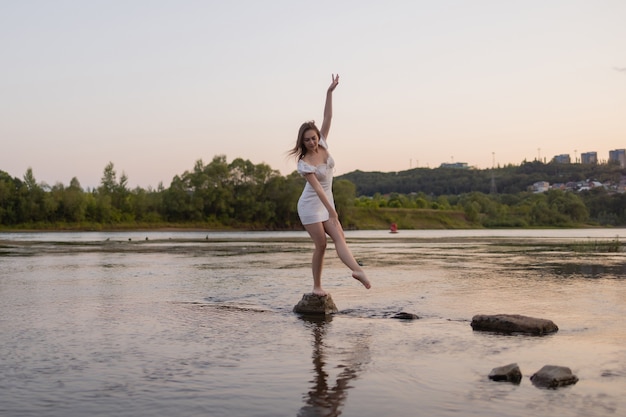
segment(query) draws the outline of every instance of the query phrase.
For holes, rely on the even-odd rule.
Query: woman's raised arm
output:
[[[320,130],[321,136],[327,139],[331,123],[332,117],[332,94],[339,82],[339,75],[332,74],[332,82],[327,91],[324,109],[324,115],[322,125]]]

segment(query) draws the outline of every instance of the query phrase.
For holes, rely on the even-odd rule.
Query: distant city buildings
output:
[[[609,151],[609,156],[608,163],[615,163],[619,164],[621,168],[626,168],[626,149],[617,149]],[[598,164],[599,162],[597,152],[593,151],[581,153],[580,163],[585,164]],[[571,159],[569,154],[562,154],[554,156],[552,161],[555,163],[564,164],[568,164],[572,163]],[[574,161],[574,163],[578,163],[580,161]]]
[[[626,168],[626,149],[617,149],[609,151],[608,163],[615,163],[619,164],[621,168]],[[580,160],[576,159],[574,163],[579,163],[589,165],[594,165],[600,163],[597,152],[593,151],[585,152],[580,154]],[[445,162],[440,164],[440,168],[465,169],[471,169],[467,162],[453,162],[447,163]],[[560,164],[571,164],[572,162],[571,158],[569,154],[560,154],[553,157],[552,162]],[[606,159],[601,162],[606,164]],[[545,159],[543,161],[545,164]]]
[[[569,154],[560,154],[562,155],[558,155],[554,156],[554,162],[557,163],[563,164],[567,164],[571,163],[571,160]]]
[[[596,164],[598,163],[597,152],[586,152],[581,154],[581,163],[584,164]]]
[[[464,169],[469,169],[469,167],[468,163],[462,162],[458,162],[454,163],[442,163],[440,166],[440,168],[445,168]]]
[[[612,181],[607,181],[602,183],[592,179],[588,179],[583,181],[550,184],[544,181],[539,181],[534,183],[527,188],[529,192],[542,193],[551,190],[558,190],[578,192],[601,188],[611,192],[623,193],[626,192],[626,175],[622,174],[620,180],[616,182]],[[626,149],[617,149],[609,151],[608,163],[617,163],[622,168],[626,168]],[[599,164],[597,152],[585,152],[581,153],[580,164]],[[567,164],[572,163],[569,154],[554,155],[553,163]]]
[[[617,150],[613,150],[609,151],[609,162],[617,162],[622,168],[626,168],[626,149],[615,149]]]

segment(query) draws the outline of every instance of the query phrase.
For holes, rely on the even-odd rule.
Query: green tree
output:
[[[229,219],[233,219],[234,209],[234,193],[230,179],[230,170],[225,155],[214,156],[212,161],[202,171],[203,176],[206,180],[202,187],[194,189],[195,192],[199,192],[198,198],[203,202],[205,216],[216,219],[219,221],[228,223]]]
[[[172,179],[170,187],[163,192],[163,198],[164,214],[165,220],[172,222],[183,222],[193,220],[198,220],[191,205],[191,189],[190,191],[182,178],[177,175]],[[197,216],[201,216],[200,212]]]
[[[265,186],[265,197],[269,202],[273,214],[270,223],[271,227],[292,229],[301,227],[297,210],[297,202],[304,186],[306,181],[301,175],[294,171],[286,177],[279,176],[271,177]]]
[[[550,209],[559,213],[567,217],[571,223],[582,223],[588,220],[589,216],[589,212],[580,198],[577,194],[570,192],[566,192],[559,190],[551,190],[547,192],[547,198]]]
[[[63,212],[63,218],[69,222],[82,222],[85,220],[87,204],[84,192],[77,177],[73,177],[70,182],[70,185],[63,192],[61,204]]]
[[[112,162],[109,162],[104,169],[100,184],[95,194],[95,206],[92,214],[93,216],[93,220],[100,223],[118,223],[121,219],[121,213],[117,210],[113,204],[113,200],[117,187],[117,175]]]
[[[333,183],[333,190],[335,206],[340,219],[343,221],[349,210],[354,204],[356,197],[356,188],[353,183],[347,180],[338,180]]]
[[[269,224],[273,216],[273,208],[270,200],[265,190],[265,186],[271,178],[279,175],[277,171],[272,170],[268,165],[264,164],[255,165],[248,160],[237,158],[229,164],[230,177],[233,194],[233,207],[236,221],[247,223],[255,223],[259,225],[264,225]]]
[[[162,185],[160,185],[161,191],[156,191],[150,188],[145,190],[140,187],[136,187],[130,194],[129,199],[133,216],[137,221],[157,223],[163,221],[163,196]]]
[[[45,194],[43,189],[36,181],[32,168],[29,167],[23,177],[24,181],[19,191],[20,212],[19,222],[23,223],[40,222],[45,220],[46,214],[44,208],[44,202]]]
[[[0,170],[0,224],[5,225],[12,225],[17,224],[19,220],[18,191],[21,187],[21,180],[12,178],[8,173]]]
[[[117,185],[117,175],[113,164],[114,163],[110,162],[105,166],[101,180],[100,186],[98,188],[98,193],[105,195],[112,195],[116,191]]]

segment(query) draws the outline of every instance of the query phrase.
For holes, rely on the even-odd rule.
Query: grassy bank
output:
[[[480,228],[481,226],[467,221],[463,211],[459,211],[424,209],[380,208],[352,207],[345,213],[343,224],[346,229],[374,230],[389,229],[391,224],[395,223],[399,229],[459,229]]]
[[[468,221],[463,211],[451,210],[388,208],[351,207],[341,214],[342,224],[346,230],[386,230],[390,228],[391,224],[395,223],[400,230],[425,229],[468,229],[485,228],[481,223]],[[9,227],[0,225],[0,232],[53,231],[105,231],[128,230],[232,230],[251,231],[274,230],[304,230],[299,222],[294,222],[292,228],[279,229],[271,228],[259,223],[239,223],[232,221],[226,224],[214,220],[205,222],[183,222],[179,223],[157,222],[139,222],[129,221],[103,224],[90,222],[74,223],[50,223],[42,222],[17,225]],[[590,224],[573,224],[568,227],[590,227]],[[518,228],[525,228],[518,225],[499,225],[499,227]]]

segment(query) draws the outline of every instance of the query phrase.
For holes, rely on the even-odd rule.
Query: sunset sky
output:
[[[0,169],[20,179],[31,166],[37,180],[51,185],[77,177],[83,187],[97,187],[107,162],[113,162],[119,175],[125,172],[132,187],[169,186],[172,177],[192,169],[198,158],[208,163],[217,155],[226,155],[229,162],[238,157],[269,165],[285,175],[296,169],[285,153],[294,145],[299,124],[312,118],[321,124],[325,92],[335,72],[341,76],[334,98],[334,117],[328,142],[336,163],[336,176],[354,170],[391,172],[418,167],[437,167],[443,162],[465,162],[478,168],[509,164],[567,153],[574,159],[584,152],[597,151],[599,160],[607,160],[609,150],[626,147],[626,0],[492,0],[280,1],[46,0],[0,1]]]

